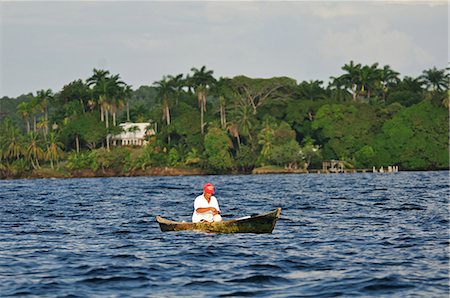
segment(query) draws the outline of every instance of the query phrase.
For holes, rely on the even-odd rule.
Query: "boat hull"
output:
[[[172,231],[195,230],[217,233],[271,233],[273,230],[280,214],[282,208],[278,208],[271,212],[254,216],[247,218],[230,220],[226,221],[209,223],[207,222],[194,223],[190,222],[177,222],[165,219],[159,216],[155,217],[159,224],[162,232]]]

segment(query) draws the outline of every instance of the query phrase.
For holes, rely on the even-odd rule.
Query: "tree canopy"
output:
[[[21,172],[47,166],[72,169],[87,167],[103,171],[116,167],[129,171],[158,166],[176,166],[199,167],[210,173],[250,172],[254,167],[273,166],[289,169],[301,169],[320,168],[320,162],[333,159],[343,160],[351,167],[366,168],[394,165],[406,170],[424,170],[449,169],[448,135],[449,83],[448,69],[429,68],[417,77],[403,76],[388,65],[381,66],[377,63],[366,65],[352,61],[342,66],[341,73],[331,77],[327,86],[320,80],[297,81],[289,77],[255,78],[239,75],[229,78],[214,78],[214,72],[205,66],[191,68],[188,74],[168,74],[152,84],[134,89],[108,70],[94,69],[90,78],[73,80],[56,92],[44,89],[14,98],[0,98],[0,171]],[[150,122],[152,129],[156,129],[156,136],[146,135],[147,146],[140,147],[111,148],[111,136],[120,132],[119,123],[124,122]]]

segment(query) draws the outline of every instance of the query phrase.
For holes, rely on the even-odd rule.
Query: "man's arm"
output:
[[[214,213],[212,214],[218,214],[220,213],[216,208],[212,207],[206,207],[204,208],[198,208],[197,207],[196,212],[201,213],[208,212],[210,211]]]

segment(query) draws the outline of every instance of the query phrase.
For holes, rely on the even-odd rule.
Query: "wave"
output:
[[[291,282],[287,279],[282,277],[269,275],[259,274],[255,275],[243,278],[239,278],[228,280],[227,283],[248,283],[267,284],[274,284],[287,283]]]
[[[370,292],[371,295],[378,294],[383,294],[398,293],[397,289],[410,289],[415,288],[414,283],[410,282],[406,282],[397,276],[393,275],[380,278],[373,278],[366,281],[362,284],[360,291],[364,293]]]
[[[150,280],[148,277],[144,276],[131,277],[125,276],[114,276],[110,277],[95,277],[83,279],[77,282],[80,284],[98,284],[96,285],[103,284],[113,284],[121,282],[146,282]]]

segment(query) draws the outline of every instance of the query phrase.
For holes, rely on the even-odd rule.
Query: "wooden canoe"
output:
[[[188,222],[177,222],[165,219],[159,216],[155,217],[159,224],[162,232],[170,231],[197,230],[215,233],[271,233],[273,230],[280,214],[282,208],[277,208],[276,210],[266,213],[244,218],[211,223],[205,222],[196,223]]]

